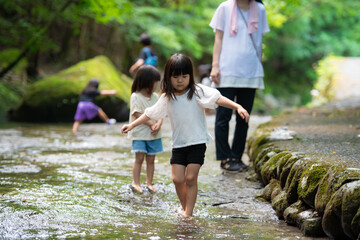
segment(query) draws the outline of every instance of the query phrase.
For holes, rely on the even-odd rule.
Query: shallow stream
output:
[[[224,175],[220,173],[219,162],[215,161],[214,143],[209,143],[204,166],[200,169],[198,197],[193,218],[186,219],[179,218],[175,211],[180,206],[172,182],[169,161],[171,147],[170,142],[171,132],[169,124],[166,120],[163,127],[163,138],[165,153],[159,154],[156,159],[154,182],[159,191],[155,193],[145,192],[141,194],[133,193],[129,186],[132,180],[132,165],[134,156],[130,152],[130,141],[120,131],[122,123],[110,126],[101,123],[91,124],[82,124],[77,135],[71,133],[71,124],[32,124],[4,123],[0,125],[0,239],[60,239],[73,238],[96,239],[278,239],[312,239],[303,236],[298,228],[288,226],[282,221],[278,220],[269,204],[253,198],[262,186],[258,183],[245,180],[245,173],[230,174]],[[253,116],[250,123],[250,134],[259,123],[269,120],[269,118]],[[207,119],[212,136],[214,116],[208,116]],[[143,170],[141,178],[145,182],[145,174]]]

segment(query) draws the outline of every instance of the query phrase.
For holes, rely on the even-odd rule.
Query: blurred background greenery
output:
[[[211,64],[214,34],[209,24],[215,10],[222,1],[218,0],[58,0],[0,0],[0,119],[4,119],[6,112],[18,106],[29,86],[41,79],[82,61],[101,55],[108,57],[114,64],[119,72],[129,75],[128,70],[138,56],[140,50],[139,35],[145,31],[152,37],[153,46],[160,58],[160,70],[168,57],[176,52],[182,52],[192,57],[196,69],[201,64]],[[264,0],[271,32],[264,36],[264,65],[266,90],[258,91],[255,103],[255,110],[262,113],[273,114],[285,107],[301,106],[311,102],[310,90],[314,88],[318,76],[317,65],[329,56],[360,56],[360,0]]]

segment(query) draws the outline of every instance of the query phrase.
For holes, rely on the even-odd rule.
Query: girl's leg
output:
[[[145,153],[137,152],[135,155],[135,161],[133,165],[133,183],[132,185],[135,189],[136,190],[141,193],[143,192],[141,188],[140,181],[140,176],[142,164],[144,159]]]
[[[146,184],[149,189],[154,192],[157,192],[157,190],[153,185],[153,178],[155,166],[154,162],[155,160],[155,155],[146,155]]]
[[[187,217],[192,216],[193,212],[193,211],[197,197],[198,187],[197,181],[199,172],[201,165],[199,164],[188,164],[186,171],[186,175],[185,179],[186,185],[186,198],[185,217]]]
[[[98,114],[100,118],[101,119],[106,123],[107,123],[109,119],[105,112],[100,108],[98,110]]]
[[[83,122],[79,120],[80,121],[75,121],[72,128],[72,132],[75,133],[77,132],[79,125]]]
[[[183,210],[186,210],[186,191],[185,176],[185,172],[186,168],[184,165],[176,164],[172,164],[171,167],[172,173],[172,177],[178,197],[182,206]]]

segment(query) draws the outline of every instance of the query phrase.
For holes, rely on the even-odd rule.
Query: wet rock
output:
[[[250,160],[254,161],[256,158],[259,152],[258,149],[269,141],[268,135],[269,137],[270,133],[267,132],[260,129],[259,129],[253,133],[253,134],[249,139],[247,143],[248,145],[248,152],[250,159]]]
[[[357,212],[353,219],[351,224],[351,228],[354,233],[359,233],[357,239],[360,239],[360,207],[357,211]]]
[[[305,236],[318,237],[324,236],[325,234],[322,229],[321,223],[322,221],[321,217],[312,217],[314,218],[305,219],[302,225],[301,226],[301,230],[302,232]]]
[[[285,191],[279,191],[279,193],[274,197],[272,199],[271,203],[274,210],[275,210],[276,214],[279,219],[283,219],[284,212],[285,210],[289,205],[287,199],[287,195]]]
[[[326,207],[326,206],[330,199],[337,190],[343,185],[349,182],[360,180],[360,170],[355,168],[345,168],[337,165],[333,165],[328,171],[325,175],[320,182],[315,198],[315,208],[322,216],[324,212]]]
[[[312,208],[314,208],[315,203],[315,196],[316,194],[321,180],[327,172],[330,167],[330,165],[326,163],[320,162],[314,162],[310,164],[308,164],[308,166],[303,171],[299,180],[298,193],[299,197],[308,205]]]
[[[307,158],[301,158],[293,164],[287,179],[286,182],[284,190],[286,191],[287,197],[287,201],[291,204],[297,201],[299,196],[298,195],[298,187],[301,175],[308,165],[311,164],[311,160]]]
[[[281,171],[279,168],[279,178],[282,189],[283,188],[285,187],[288,176],[293,165],[295,162],[304,157],[300,154],[291,154],[293,155],[289,158],[285,158],[285,156],[281,161],[279,166],[283,166],[282,167]]]
[[[275,189],[278,189],[281,190],[280,183],[276,179],[272,179],[268,185],[266,185],[262,191],[262,193],[261,195],[265,200],[270,201],[271,201],[271,196]],[[277,191],[279,190],[275,190]]]
[[[332,238],[337,239],[349,239],[347,235],[344,232],[342,228],[341,219],[342,198],[344,194],[346,189],[346,185],[344,185],[337,191],[335,193],[327,204],[325,210],[322,221],[322,227],[326,235]]]
[[[298,214],[306,210],[306,206],[304,204],[301,200],[298,200],[298,201],[292,204],[288,207],[285,210],[283,216],[286,223],[290,225],[295,226],[297,225]]]
[[[346,184],[346,190],[342,198],[342,212],[341,219],[342,227],[346,235],[353,239],[357,239],[356,238],[359,234],[359,228],[352,228],[352,222],[357,212],[360,208],[360,181],[356,181]]]
[[[280,152],[280,148],[279,150],[278,148],[273,146],[269,146],[269,147],[263,149],[259,154],[254,163],[255,171],[259,174],[261,175],[261,169],[266,162],[272,157],[276,155],[276,154]]]
[[[291,155],[289,152],[283,151],[285,152],[281,152],[275,155],[268,160],[261,169],[261,174],[262,180],[264,184],[268,184],[272,178],[278,179],[277,170],[279,166],[282,157],[286,156]]]

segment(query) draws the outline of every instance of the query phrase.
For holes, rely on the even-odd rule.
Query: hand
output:
[[[241,118],[245,120],[245,122],[248,122],[249,120],[249,113],[245,110],[247,109],[245,109],[241,106],[240,105],[237,109],[237,111]]]
[[[121,129],[122,134],[123,133],[128,133],[131,129],[132,131],[132,126],[130,124],[126,124],[128,125],[124,125]]]
[[[218,66],[216,66],[212,68],[210,75],[211,79],[214,83],[218,85],[219,83],[220,85],[220,70]]]
[[[157,135],[161,127],[161,123],[159,120],[158,122],[151,126],[151,134],[153,135]]]

